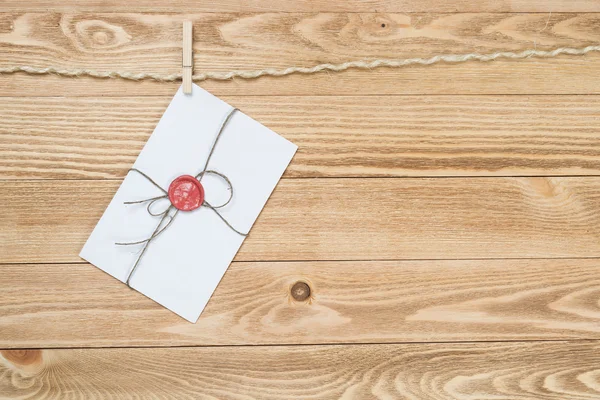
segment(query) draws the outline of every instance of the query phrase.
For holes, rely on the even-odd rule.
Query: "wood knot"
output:
[[[121,26],[111,24],[105,21],[99,20],[82,20],[75,23],[76,38],[80,45],[85,49],[107,49],[116,48],[128,44],[132,38]]]
[[[303,302],[309,299],[311,294],[311,290],[309,285],[305,282],[299,281],[294,284],[291,288],[291,295],[293,299],[299,302]]]
[[[91,35],[94,41],[94,42],[101,46],[106,45],[109,41],[109,35],[105,32],[96,32]]]
[[[41,350],[2,350],[0,353],[6,360],[17,366],[25,367],[30,366],[39,365],[42,361],[42,354]]]

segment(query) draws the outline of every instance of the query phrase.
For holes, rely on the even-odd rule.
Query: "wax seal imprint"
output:
[[[168,189],[168,196],[172,205],[179,210],[184,211],[191,211],[196,209],[203,205],[205,193],[202,185],[195,177],[188,175],[183,175],[173,180]]]

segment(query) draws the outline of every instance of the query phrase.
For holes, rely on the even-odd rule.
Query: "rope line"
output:
[[[563,47],[552,50],[542,50],[532,49],[519,52],[502,51],[488,54],[472,53],[459,55],[455,54],[438,55],[428,58],[390,59],[378,59],[370,61],[363,60],[346,62],[338,64],[325,63],[310,67],[290,67],[283,69],[270,68],[258,70],[239,70],[227,72],[208,72],[193,75],[192,79],[197,82],[209,80],[228,80],[236,78],[247,79],[253,79],[265,76],[281,77],[293,74],[312,74],[324,71],[340,72],[350,69],[372,69],[384,67],[397,68],[413,65],[430,65],[440,63],[461,63],[469,61],[478,61],[485,62],[502,59],[551,58],[561,55],[583,55],[593,52],[600,52],[600,45],[592,45],[581,48],[575,48]],[[50,67],[42,68],[24,65],[22,66],[0,67],[0,74],[25,73],[35,75],[42,75],[49,74],[67,77],[75,77],[86,76],[98,78],[116,78],[128,80],[152,80],[162,82],[170,82],[179,81],[183,78],[181,73],[163,75],[155,73],[135,73],[124,71],[101,71],[90,69],[73,69],[57,67]]]

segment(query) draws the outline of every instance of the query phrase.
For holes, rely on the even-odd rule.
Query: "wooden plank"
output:
[[[600,292],[599,259],[554,260],[501,260],[457,261],[233,263],[197,323],[191,324],[89,264],[34,264],[2,265],[0,308],[0,347],[11,348],[161,346],[354,343],[586,339],[600,339],[600,322],[596,302]],[[308,291],[296,292],[303,284],[308,285]]]
[[[238,254],[237,261],[316,260],[349,260],[566,257],[600,257],[600,177],[574,177],[570,178],[548,178],[340,179],[286,179],[280,183]],[[39,181],[0,181],[0,225],[0,263],[37,262],[80,262],[77,255],[119,185],[119,181]]]
[[[541,13],[529,14],[470,13],[460,14],[348,14],[332,13],[202,14],[184,15],[162,14],[95,14],[5,13],[0,15],[0,67],[27,65],[38,67],[86,68],[103,71],[150,72],[161,74],[179,73],[181,61],[181,24],[184,17],[194,20],[195,72],[243,70],[281,69],[293,66],[312,66],[326,62],[337,63],[362,59],[429,57],[441,54],[489,53],[499,51],[520,51],[534,48],[547,50],[565,46],[580,47],[597,44],[600,38],[596,28],[600,22],[600,14]],[[203,86],[218,95],[433,94],[581,94],[600,93],[600,84],[596,78],[600,62],[600,54],[590,54],[584,57],[561,57],[554,59],[507,60],[488,63],[471,62],[458,65],[415,66],[398,69],[383,69],[259,79],[250,81],[205,82]],[[138,82],[16,74],[0,76],[0,87],[4,96],[36,96],[159,95],[172,94],[178,83]]]
[[[177,13],[192,12],[406,12],[555,12],[600,12],[600,6],[596,0],[455,0],[451,1],[439,0],[333,0],[308,0],[288,1],[266,0],[235,0],[194,2],[175,0],[167,2],[160,0],[138,0],[125,3],[118,0],[67,0],[59,2],[52,0],[34,0],[26,2],[15,0],[4,0],[0,7],[0,11],[71,12],[75,11],[130,12],[173,12]]]
[[[600,81],[596,78],[600,67],[600,54],[573,58],[562,56],[558,59],[499,61],[488,63],[471,62],[459,65],[440,64],[428,67],[418,66],[396,69],[384,68],[367,71],[348,70],[340,73],[320,73],[312,75],[293,75],[281,78],[263,77],[255,80],[213,81],[200,82],[200,86],[217,96],[314,96],[334,95],[344,96],[367,95],[485,95],[508,94],[520,95],[553,94],[563,95],[580,94],[600,94]],[[18,74],[14,75],[0,75],[0,95],[31,97],[48,96],[91,97],[108,96],[173,96],[181,83],[124,81],[119,79],[67,78],[56,76],[34,76]]]
[[[94,398],[111,399],[149,398],[177,399],[188,398],[217,399],[357,399],[370,398],[393,399],[540,399],[557,398],[574,400],[598,398],[600,391],[598,364],[600,360],[600,346],[595,342],[437,344],[279,347],[118,349],[1,351],[0,363],[4,399]]]
[[[466,176],[600,175],[600,139],[597,112],[600,108],[600,96],[424,96],[235,97],[226,100],[298,145],[299,150],[284,177]],[[171,99],[166,97],[63,98],[0,98],[0,179],[89,179],[122,178],[133,163]]]

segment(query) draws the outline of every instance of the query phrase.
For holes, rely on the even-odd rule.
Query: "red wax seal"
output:
[[[187,175],[183,175],[173,180],[168,189],[168,197],[173,206],[179,210],[184,211],[191,211],[197,209],[203,204],[205,195],[203,186],[197,179],[192,176]]]

